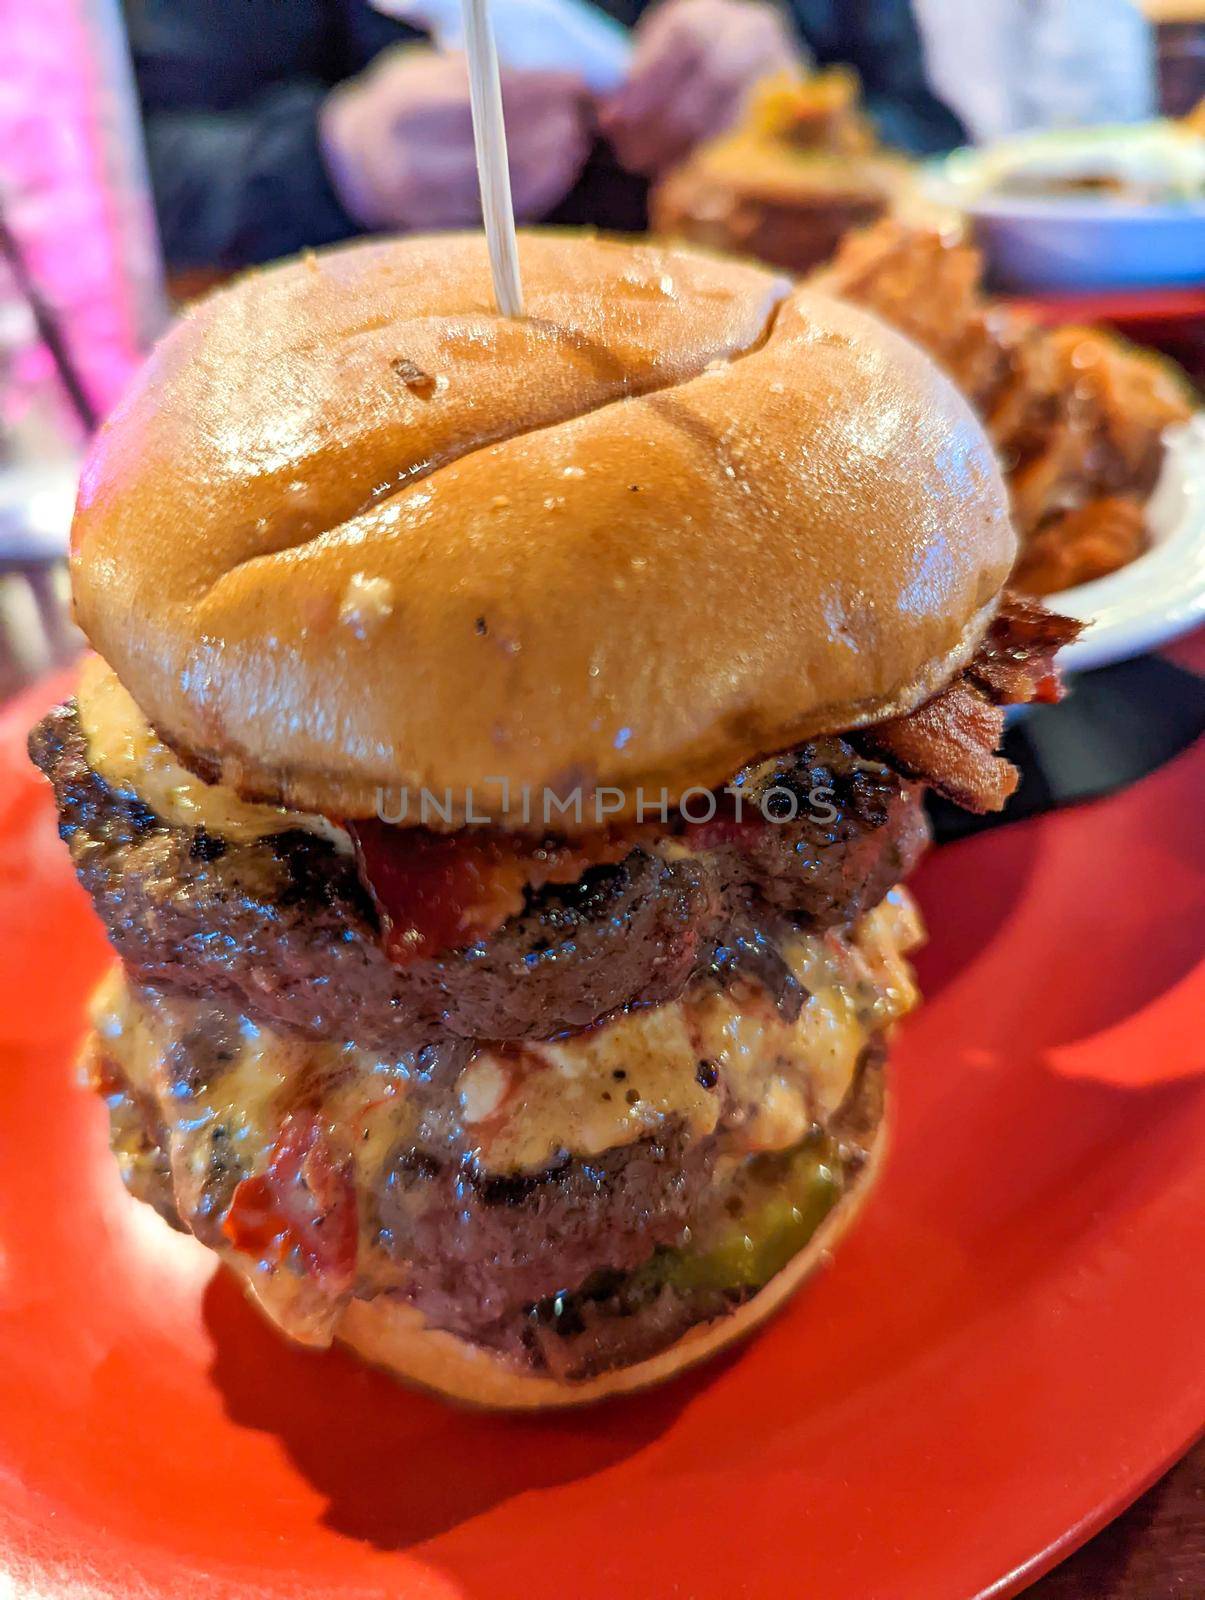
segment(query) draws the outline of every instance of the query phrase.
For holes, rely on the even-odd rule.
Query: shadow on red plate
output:
[[[401,1384],[340,1350],[318,1353],[287,1344],[247,1299],[232,1273],[222,1270],[205,1290],[202,1315],[216,1352],[210,1375],[232,1423],[276,1435],[295,1466],[328,1501],[324,1521],[330,1528],[384,1550],[417,1546],[518,1495],[593,1476],[644,1449],[667,1429],[706,1378],[695,1374],[648,1394],[572,1411],[510,1416],[459,1407]]]

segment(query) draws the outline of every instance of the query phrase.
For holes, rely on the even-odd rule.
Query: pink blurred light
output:
[[[119,7],[111,0],[0,0],[0,32],[4,54],[0,83],[0,195],[7,220],[42,296],[58,317],[85,390],[101,416],[110,410],[164,318],[160,265]],[[44,363],[44,351],[26,359]]]

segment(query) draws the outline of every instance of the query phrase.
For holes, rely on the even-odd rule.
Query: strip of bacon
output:
[[[865,730],[858,741],[908,775],[926,782],[963,807],[975,811],[1000,810],[1015,789],[1020,776],[1013,764],[995,754],[1004,730],[1004,712],[977,687],[961,677],[935,698],[905,717],[891,720]]]
[[[1053,661],[1058,650],[1078,636],[1082,624],[1049,612],[1037,601],[1006,592],[997,615],[964,673],[943,691],[905,717],[888,720],[859,732],[855,742],[883,757],[908,776],[922,780],[968,810],[982,812],[1001,809],[1018,784],[1019,775],[1014,765],[996,753],[1004,731],[1004,705],[1057,701],[1062,691]]]
[[[1080,636],[1084,624],[1050,611],[1038,600],[1007,590],[994,620],[966,671],[998,704],[1055,703],[1063,691],[1053,662],[1057,652]]]
[[[590,866],[621,860],[633,846],[617,834],[597,834],[578,841],[536,840],[498,829],[440,835],[423,828],[398,828],[373,819],[345,823],[355,843],[362,881],[368,886],[380,916],[386,952],[398,967],[471,944],[492,932],[523,908],[526,888],[538,889],[547,883],[575,883]]]

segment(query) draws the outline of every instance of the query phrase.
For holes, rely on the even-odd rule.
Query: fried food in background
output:
[[[785,74],[765,81],[753,94],[743,123],[735,131],[702,147],[663,180],[650,199],[653,231],[755,258],[802,273],[828,259],[847,232],[870,224],[888,212],[912,180],[909,162],[881,150],[859,104],[859,81],[852,71],[839,67],[802,81]]]
[[[1162,467],[1164,430],[1189,418],[1193,409],[1187,382],[1171,363],[1102,329],[1074,326],[1046,329],[982,291],[982,257],[958,227],[925,226],[890,218],[844,241],[831,265],[814,279],[815,286],[871,309],[925,348],[951,376],[981,416],[1004,466],[1020,545],[1014,585],[1033,595],[1051,594],[1106,575],[1138,557],[1148,545],[1144,508]]]

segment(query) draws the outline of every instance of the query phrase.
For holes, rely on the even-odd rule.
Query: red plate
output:
[[[54,837],[47,794],[22,766],[21,729],[39,708],[28,699],[0,721],[0,1562],[40,1595],[511,1597],[829,1595],[872,1600],[956,1600],[1015,1592],[1132,1499],[1191,1441],[1205,1416],[1205,1087],[1186,1073],[1201,1042],[1187,1006],[1159,999],[1193,982],[1201,1017],[1201,754],[1187,756],[1116,800],[973,839],[933,856],[919,881],[933,939],[920,964],[930,1002],[899,1041],[895,1140],[884,1179],[836,1263],[745,1351],[655,1394],[561,1419],[509,1420],[455,1412],[336,1355],[311,1355],[283,1345],[199,1250],[125,1197],[106,1153],[103,1111],[74,1084],[72,1061],[84,999],[106,960],[103,942]],[[1088,1070],[1098,1035],[1109,1075],[1119,1037],[1175,1080],[1134,1090],[1095,1081]]]

